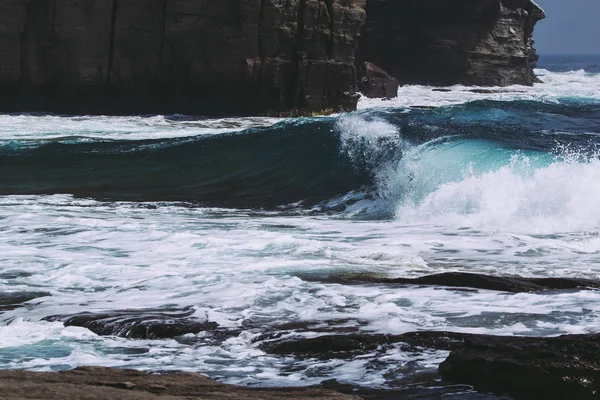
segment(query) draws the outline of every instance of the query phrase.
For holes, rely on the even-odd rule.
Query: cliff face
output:
[[[532,71],[536,58],[531,39],[534,23],[543,16],[542,10],[529,0],[368,0],[328,0],[2,0],[0,4],[0,111],[46,111],[80,113],[137,113],[256,114],[294,110],[317,111],[325,109],[346,110],[355,109],[357,84],[361,79],[355,66],[355,52],[360,38],[359,66],[372,61],[403,83],[530,84],[535,80]],[[365,6],[370,16],[359,38],[366,18]]]
[[[179,112],[199,114],[230,113],[251,114],[300,108],[315,110],[327,108],[354,108],[356,100],[354,96],[354,41],[365,19],[364,0],[93,0],[5,0],[0,3],[0,108],[4,110],[41,110],[87,112]]]
[[[377,64],[403,83],[446,85],[460,83],[468,85],[501,85],[519,84],[530,85],[537,81],[533,73],[538,57],[535,52],[532,39],[534,25],[545,16],[543,10],[531,0],[417,0],[369,0],[367,4],[368,18],[360,39],[357,58]]]

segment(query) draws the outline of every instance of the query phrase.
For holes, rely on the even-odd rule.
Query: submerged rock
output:
[[[515,293],[544,291],[549,290],[570,290],[600,288],[600,281],[581,278],[563,278],[559,277],[537,278],[514,276],[496,276],[472,273],[454,272],[447,272],[414,278],[389,278],[366,274],[330,276],[324,278],[316,277],[302,276],[303,279],[333,283],[352,284],[365,284],[369,283],[411,285],[430,285],[503,291]]]
[[[238,400],[253,399],[286,399],[290,400],[311,399],[358,399],[354,396],[340,394],[330,390],[307,388],[278,388],[258,389],[221,384],[199,374],[187,373],[178,373],[159,375],[153,375],[138,371],[93,367],[81,367],[71,371],[53,372],[0,371],[0,386],[3,392],[0,396],[4,399],[123,399],[123,400],[164,398],[169,399],[234,399]]]
[[[85,313],[69,316],[53,316],[45,319],[53,321],[61,321],[67,326],[77,326],[86,328],[98,335],[109,335],[137,339],[161,339],[174,338],[188,334],[197,334],[201,332],[211,332],[222,336],[225,332],[220,331],[217,323],[190,318],[192,311],[175,311],[171,312],[148,310],[134,310],[130,311],[118,311],[107,313]]]
[[[394,335],[359,333],[325,335],[309,338],[294,335],[281,337],[277,335],[265,335],[256,339],[262,342],[259,346],[263,351],[273,354],[286,355],[293,355],[299,358],[337,359],[345,359],[350,358],[374,351],[384,352],[394,346],[400,345],[403,351],[418,351],[422,348],[430,348],[440,350],[452,350],[462,348],[465,340],[473,335],[458,333],[425,331]]]
[[[23,306],[25,303],[37,298],[49,296],[52,294],[45,292],[5,292],[0,294],[0,311],[5,311],[12,310],[19,307]]]

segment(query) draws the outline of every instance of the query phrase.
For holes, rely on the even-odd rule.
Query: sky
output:
[[[536,48],[539,54],[600,54],[600,0],[535,0],[546,12],[547,17],[536,25],[534,36]]]

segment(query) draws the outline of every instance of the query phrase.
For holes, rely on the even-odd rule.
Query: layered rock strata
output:
[[[534,24],[545,15],[531,0],[367,0],[324,0],[36,0],[8,0],[0,2],[0,111],[45,111],[75,113],[184,113],[200,115],[229,114],[271,114],[356,109],[358,86],[366,80],[355,67],[376,64],[402,83],[448,84],[457,83],[484,85],[530,84],[535,81],[532,69],[537,59],[531,41]],[[374,82],[373,95],[389,96],[390,83]]]
[[[514,84],[530,85],[538,81],[533,73],[538,57],[533,47],[533,30],[536,23],[545,16],[544,11],[531,0],[417,0],[369,0],[367,4],[368,18],[359,41],[358,59],[373,62],[396,78],[402,84],[450,85],[459,83],[468,85],[503,86]]]
[[[328,108],[353,109],[356,103],[354,57],[355,39],[365,19],[364,0],[231,0],[215,1],[193,0],[9,0],[0,2],[0,111],[54,111],[103,113],[172,112],[199,114],[255,114],[296,109],[319,110]]]

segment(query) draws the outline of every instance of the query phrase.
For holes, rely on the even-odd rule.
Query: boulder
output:
[[[363,62],[359,69],[360,80],[358,84],[360,92],[365,96],[369,98],[392,98],[397,97],[399,84],[398,80],[376,65],[369,62]]]

